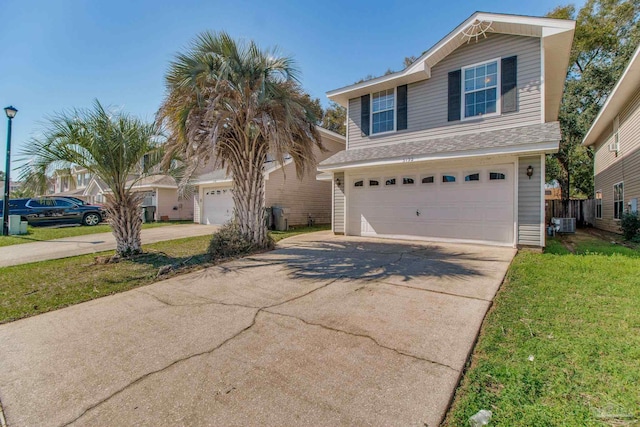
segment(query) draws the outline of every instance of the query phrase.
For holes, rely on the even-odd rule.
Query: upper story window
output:
[[[395,126],[394,112],[395,110],[395,89],[389,89],[372,94],[372,134],[393,131]]]
[[[498,61],[495,60],[481,64],[463,68],[463,98],[462,109],[465,118],[488,115],[497,113],[498,89]]]

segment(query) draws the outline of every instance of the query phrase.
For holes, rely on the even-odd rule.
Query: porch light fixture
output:
[[[528,176],[530,180],[533,174],[534,169],[533,168],[531,165],[529,165],[526,171],[527,176]]]
[[[341,182],[340,178],[337,178],[336,180],[336,184],[339,188],[341,186]]]

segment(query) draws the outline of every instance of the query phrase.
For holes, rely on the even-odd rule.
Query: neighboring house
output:
[[[53,191],[53,195],[62,197],[67,196],[76,197],[84,200],[88,202],[95,202],[85,195],[85,190],[91,179],[92,175],[86,169],[77,167],[72,167],[68,169],[60,169],[55,171],[53,176],[54,182]]]
[[[282,165],[276,162],[268,162],[265,166],[265,206],[270,207],[276,206],[288,209],[288,225],[307,225],[311,219],[315,224],[329,224],[331,220],[331,209],[332,201],[331,182],[317,179],[317,174],[315,170],[310,170],[300,181],[297,177],[295,166],[290,159]],[[223,170],[215,170],[199,176],[196,181],[197,187],[196,197],[194,201],[194,222],[205,224],[223,224],[232,218],[234,206],[232,195],[232,178]],[[345,138],[337,133],[318,127],[322,142],[326,151],[314,150],[316,161],[320,162],[345,148]]]
[[[144,207],[154,207],[154,212],[155,220],[193,220],[193,206],[194,204],[192,196],[180,197],[175,179],[166,175],[158,174],[147,176],[134,183],[132,178],[129,183],[132,191],[143,193],[143,200],[141,205]],[[90,182],[85,190],[85,196],[97,203],[105,203],[105,194],[111,192],[104,182],[96,176]]]
[[[158,174],[145,177],[134,183],[135,176],[131,176],[130,184],[133,192],[144,192],[144,199],[142,205],[146,207],[153,206],[155,210],[155,220],[193,220],[193,197],[180,198],[175,180],[170,176]],[[53,195],[77,197],[89,203],[105,204],[105,195],[109,190],[105,183],[98,177],[92,174],[83,168],[73,167],[69,169],[57,170],[54,174],[55,182]]]
[[[637,212],[640,191],[640,46],[635,52],[630,62],[612,91],[582,142],[583,146],[592,146],[595,152],[594,159],[594,184],[596,204],[596,212],[595,227],[613,232],[620,233],[620,220],[624,212]]]
[[[348,109],[347,149],[320,163],[319,170],[333,174],[333,231],[340,234],[482,243],[510,246],[524,245],[544,246],[544,171],[545,154],[557,151],[560,138],[558,115],[575,27],[574,21],[477,12],[402,71],[328,92],[328,97]]]
[[[15,197],[11,194],[22,189],[23,183],[22,181],[15,181],[11,178],[9,184],[9,189],[10,199],[12,199]],[[4,197],[4,188],[5,182],[4,180],[0,180],[0,199],[1,201]]]

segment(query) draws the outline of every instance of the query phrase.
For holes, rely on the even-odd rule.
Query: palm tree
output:
[[[140,209],[141,195],[131,191],[132,186],[143,176],[148,166],[153,163],[158,163],[162,156],[161,146],[158,141],[159,131],[157,125],[147,123],[123,113],[110,113],[96,100],[91,110],[78,110],[57,114],[50,119],[42,138],[36,139],[23,152],[29,162],[23,167],[22,176],[26,180],[42,184],[47,173],[57,169],[78,165],[101,178],[111,191],[105,195],[106,202],[105,207],[112,230],[116,240],[116,253],[121,256],[128,256],[142,252],[140,234],[142,221]],[[143,157],[146,162],[144,171],[141,165]]]
[[[243,236],[257,247],[266,247],[269,243],[264,218],[264,186],[263,169],[269,153],[276,161],[283,162],[289,155],[295,164],[298,177],[302,177],[307,169],[316,166],[312,151],[315,144],[322,148],[315,125],[318,120],[310,99],[301,88],[298,81],[298,72],[292,59],[278,54],[277,50],[262,50],[252,41],[245,43],[237,42],[224,32],[216,33],[204,32],[195,38],[186,53],[178,54],[171,64],[165,78],[167,95],[158,113],[158,121],[166,126],[170,134],[165,159],[179,157],[186,161],[184,184],[197,167],[209,161],[227,170],[232,176],[236,220]]]

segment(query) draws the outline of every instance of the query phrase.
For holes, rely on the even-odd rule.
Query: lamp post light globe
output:
[[[8,233],[9,206],[10,188],[10,165],[11,143],[12,120],[16,115],[18,111],[15,107],[9,106],[4,109],[8,120],[7,140],[6,157],[5,179],[4,186],[3,208],[2,223],[2,235],[7,237]]]
[[[16,115],[18,111],[15,107],[11,106],[9,106],[4,109],[6,115],[9,119],[13,119]]]

